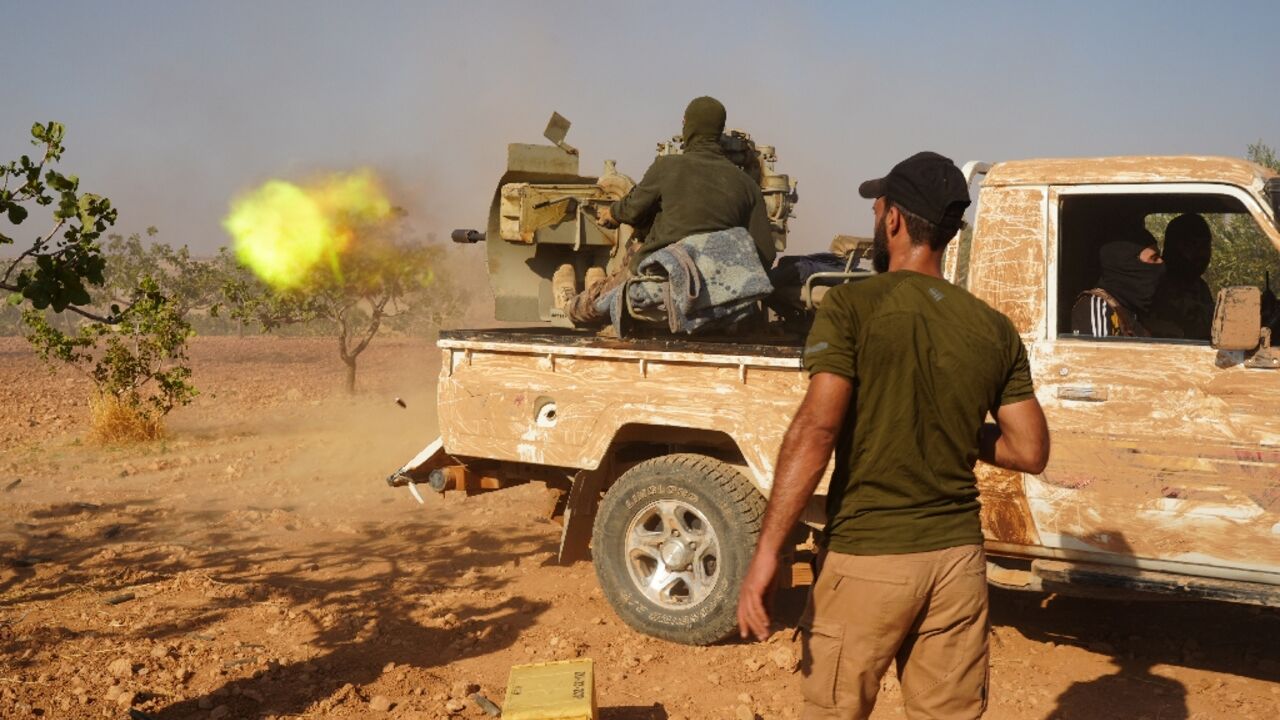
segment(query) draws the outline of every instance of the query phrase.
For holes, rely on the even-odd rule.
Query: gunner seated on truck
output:
[[[626,249],[622,266],[617,272],[592,284],[571,299],[565,310],[575,325],[599,325],[609,320],[609,313],[596,307],[599,300],[634,274],[641,261],[648,255],[692,235],[726,230],[737,227],[745,228],[751,235],[762,263],[766,269],[772,265],[776,252],[764,198],[760,186],[727,157],[720,144],[726,121],[726,110],[720,102],[710,97],[699,97],[690,102],[683,116],[683,154],[658,157],[638,184],[624,197],[599,211],[598,219],[609,228],[623,223],[639,228],[649,227],[646,237]]]
[[[1145,228],[1138,226],[1127,231],[1118,239],[1107,242],[1100,247],[1101,274],[1096,287],[1081,293],[1072,310],[1072,330],[1075,335],[1098,337],[1151,337],[1150,333],[1138,318],[1149,312],[1157,288],[1164,273],[1164,265],[1154,237]]]

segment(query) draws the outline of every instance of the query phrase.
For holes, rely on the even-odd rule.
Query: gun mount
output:
[[[553,300],[553,277],[567,265],[572,267],[581,285],[585,277],[614,271],[624,254],[620,251],[635,233],[642,236],[647,228],[606,228],[597,221],[597,210],[625,196],[636,183],[628,176],[617,172],[614,161],[606,160],[601,176],[587,176],[580,174],[578,151],[564,141],[571,123],[554,112],[544,134],[551,145],[513,143],[508,146],[507,167],[494,192],[485,231],[461,229],[453,232],[452,240],[462,243],[485,242],[496,320],[568,324]],[[785,250],[788,220],[797,199],[795,182],[786,175],[775,172],[776,154],[772,146],[757,145],[748,133],[731,129],[720,139],[728,157],[762,187],[778,251]],[[682,152],[677,137],[658,145],[658,155]]]

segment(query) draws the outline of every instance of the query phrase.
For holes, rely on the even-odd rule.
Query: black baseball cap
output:
[[[903,209],[920,216],[940,226],[958,229],[962,224],[964,212],[971,203],[967,183],[962,173],[952,160],[937,153],[926,151],[913,155],[894,166],[886,176],[864,182],[858,187],[861,197],[869,199],[885,197]]]

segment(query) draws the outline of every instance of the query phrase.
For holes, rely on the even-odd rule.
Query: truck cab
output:
[[[1248,349],[1227,348],[1209,339],[1162,337],[1097,338],[1073,333],[1070,308],[1098,280],[1098,247],[1119,224],[1140,218],[1159,241],[1170,218],[1189,212],[1205,217],[1213,233],[1212,257],[1205,278],[1216,296],[1231,287],[1261,287],[1278,268],[1280,241],[1276,211],[1277,175],[1244,160],[1207,157],[1118,157],[1005,162],[989,167],[979,187],[974,231],[957,245],[952,279],[1010,317],[1028,348],[1039,397],[1049,421],[1054,449],[1047,469],[1038,477],[979,467],[985,533],[992,553],[1039,559],[1061,572],[1067,563],[1090,563],[1141,571],[1274,584],[1280,583],[1280,425],[1275,410],[1280,400],[1280,373],[1270,361],[1262,318],[1254,316]]]

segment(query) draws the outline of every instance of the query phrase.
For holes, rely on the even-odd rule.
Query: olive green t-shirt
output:
[[[829,549],[860,555],[918,552],[982,542],[978,496],[973,469],[978,456],[978,432],[992,409],[1034,397],[1026,351],[1010,320],[961,288],[940,279],[909,271],[894,271],[832,289],[824,298],[806,343],[803,360],[810,375],[831,372],[853,380],[854,394],[836,449],[836,462],[827,501]]]

